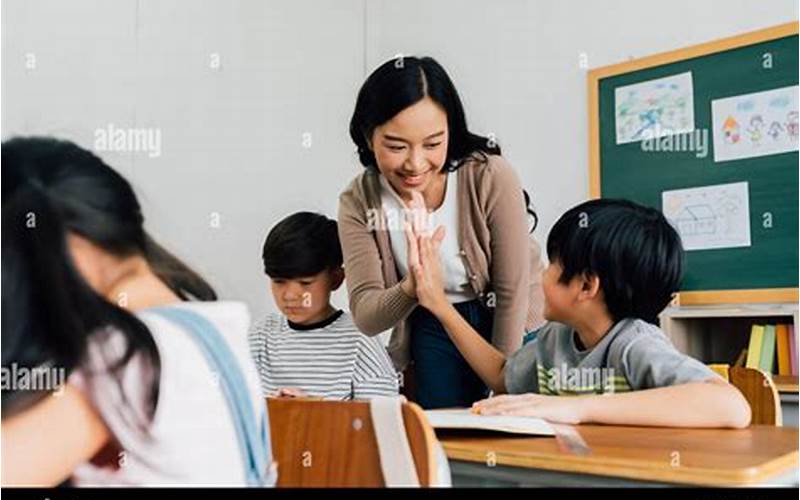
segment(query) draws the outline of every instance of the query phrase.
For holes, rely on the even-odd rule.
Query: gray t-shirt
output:
[[[534,340],[528,343],[507,359],[505,367],[505,385],[509,394],[532,392],[549,395],[603,394],[668,386],[710,379],[719,376],[704,364],[676,350],[661,330],[656,326],[638,319],[626,319],[617,323],[605,337],[592,349],[580,350],[577,333],[570,327],[561,323],[549,322],[539,329]]]

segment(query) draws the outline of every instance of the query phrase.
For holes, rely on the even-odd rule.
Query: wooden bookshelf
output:
[[[779,393],[794,394],[798,394],[798,376],[773,375],[773,380]]]
[[[665,309],[660,316],[661,327],[678,349],[706,363],[724,363],[733,365],[741,350],[748,347],[751,328],[752,324],[793,324],[796,331],[800,321],[798,317],[798,305],[794,303],[755,303],[749,304],[697,305],[671,306]],[[773,379],[780,393],[791,394],[798,394],[798,377],[773,375]]]

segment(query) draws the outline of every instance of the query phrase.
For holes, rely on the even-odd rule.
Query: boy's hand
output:
[[[581,424],[584,420],[586,396],[549,396],[529,393],[517,395],[503,395],[479,401],[473,404],[472,410],[476,413],[484,415],[521,416],[541,418],[554,423]]]
[[[286,387],[288,388],[280,388],[275,392],[275,397],[308,397],[307,393],[298,388]]]
[[[406,218],[404,221],[404,229],[407,245],[407,265],[409,272],[407,276],[401,283],[403,290],[408,296],[419,298],[417,295],[418,289],[415,269],[420,268],[420,247],[419,240],[423,237],[430,237],[429,216],[427,208],[422,194],[417,191],[411,191],[411,199],[407,204]],[[433,236],[440,242],[444,234],[442,225]]]
[[[408,204],[411,221],[406,221],[405,232],[408,251],[408,264],[409,274],[413,280],[415,294],[420,304],[434,314],[443,306],[448,303],[444,291],[439,253],[439,247],[446,231],[442,225],[437,228],[432,237],[429,232],[428,221],[428,213],[422,194],[414,190],[411,194],[412,199]]]
[[[417,248],[418,264],[411,269],[416,285],[416,295],[420,304],[431,312],[435,314],[448,306],[449,302],[444,291],[442,269],[439,254],[439,248],[445,234],[445,228],[440,225],[432,237],[424,236],[418,236],[415,243]],[[410,247],[413,243],[409,241],[415,236],[407,231],[406,235]]]

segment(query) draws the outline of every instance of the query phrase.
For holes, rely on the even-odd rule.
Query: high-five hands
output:
[[[427,226],[427,210],[422,195],[418,192],[414,191],[408,206],[411,217],[411,221],[406,221],[405,232],[408,250],[408,264],[409,272],[419,304],[435,314],[449,303],[444,291],[442,267],[439,256],[439,249],[445,235],[445,226],[440,226],[430,235]]]

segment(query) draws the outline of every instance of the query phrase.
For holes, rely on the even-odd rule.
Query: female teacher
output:
[[[380,66],[368,78],[360,90],[350,125],[350,134],[365,170],[357,176],[340,196],[338,218],[350,307],[356,325],[368,336],[393,328],[388,350],[399,372],[413,360],[417,402],[424,408],[465,407],[486,396],[489,391],[465,361],[438,320],[417,302],[413,273],[408,272],[414,255],[408,255],[404,229],[409,207],[427,207],[427,219],[444,228],[437,230],[447,296],[459,313],[477,331],[507,356],[519,348],[524,334],[543,323],[542,265],[539,247],[529,235],[527,202],[516,173],[501,155],[500,147],[492,140],[469,132],[459,94],[445,71],[433,58],[399,57]]]

